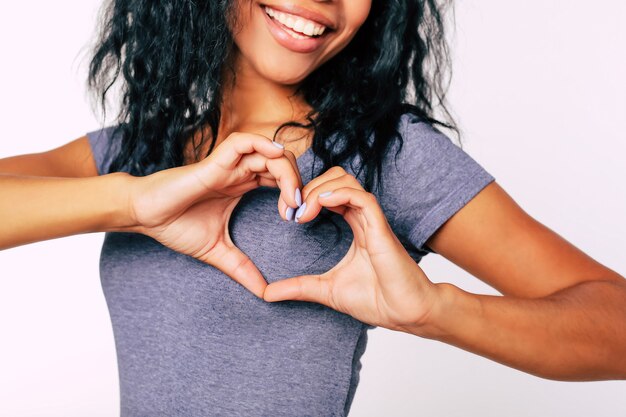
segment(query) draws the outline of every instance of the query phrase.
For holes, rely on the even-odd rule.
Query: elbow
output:
[[[579,295],[578,301],[582,313],[568,325],[570,331],[578,336],[572,338],[565,346],[556,346],[552,353],[552,358],[542,370],[532,374],[545,379],[564,381],[589,381],[612,380],[626,380],[626,280],[616,273],[608,278],[584,282],[581,286],[586,287]],[[585,332],[579,333],[581,327],[589,329]]]

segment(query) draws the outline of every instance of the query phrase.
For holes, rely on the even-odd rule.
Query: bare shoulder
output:
[[[433,234],[426,243],[430,248],[504,294],[525,297],[539,297],[551,294],[567,287],[589,280],[610,280],[625,283],[621,276],[593,259],[564,238],[526,213],[500,185],[494,181],[482,190]]]
[[[13,156],[0,159],[0,173],[8,173],[24,175],[64,177],[82,177],[97,176],[98,172],[89,141],[87,136],[82,136],[54,149],[37,153],[26,154]]]

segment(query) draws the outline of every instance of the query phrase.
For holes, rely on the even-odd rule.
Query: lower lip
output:
[[[292,51],[302,53],[309,53],[318,49],[324,42],[329,29],[327,27],[326,31],[320,36],[315,38],[299,39],[294,38],[285,31],[282,28],[279,23],[270,17],[265,11],[262,5],[261,11],[265,17],[270,31],[279,44]]]

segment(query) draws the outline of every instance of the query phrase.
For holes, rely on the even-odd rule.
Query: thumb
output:
[[[211,259],[206,262],[215,267],[243,286],[259,298],[263,297],[264,291],[267,283],[261,273],[256,266],[250,259],[250,258],[234,245],[230,247],[220,243],[221,248],[216,248],[211,257]]]
[[[263,296],[264,300],[270,302],[289,300],[307,301],[322,304],[330,307],[329,302],[330,287],[328,278],[321,275],[303,275],[282,280],[269,284],[265,289]]]

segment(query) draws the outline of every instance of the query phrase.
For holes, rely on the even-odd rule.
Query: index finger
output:
[[[270,159],[282,157],[284,153],[284,146],[262,135],[252,133],[234,132],[223,141],[217,147],[205,160],[215,163],[222,168],[226,170],[233,170],[239,162],[243,155],[249,154],[256,152]]]
[[[299,169],[292,159],[286,155],[291,152],[287,152],[283,157],[274,159],[268,159],[265,164],[270,175],[275,179],[277,184],[282,191],[281,196],[278,203],[281,213],[285,212],[288,206],[296,209],[302,203],[300,191],[302,187],[302,181]]]

